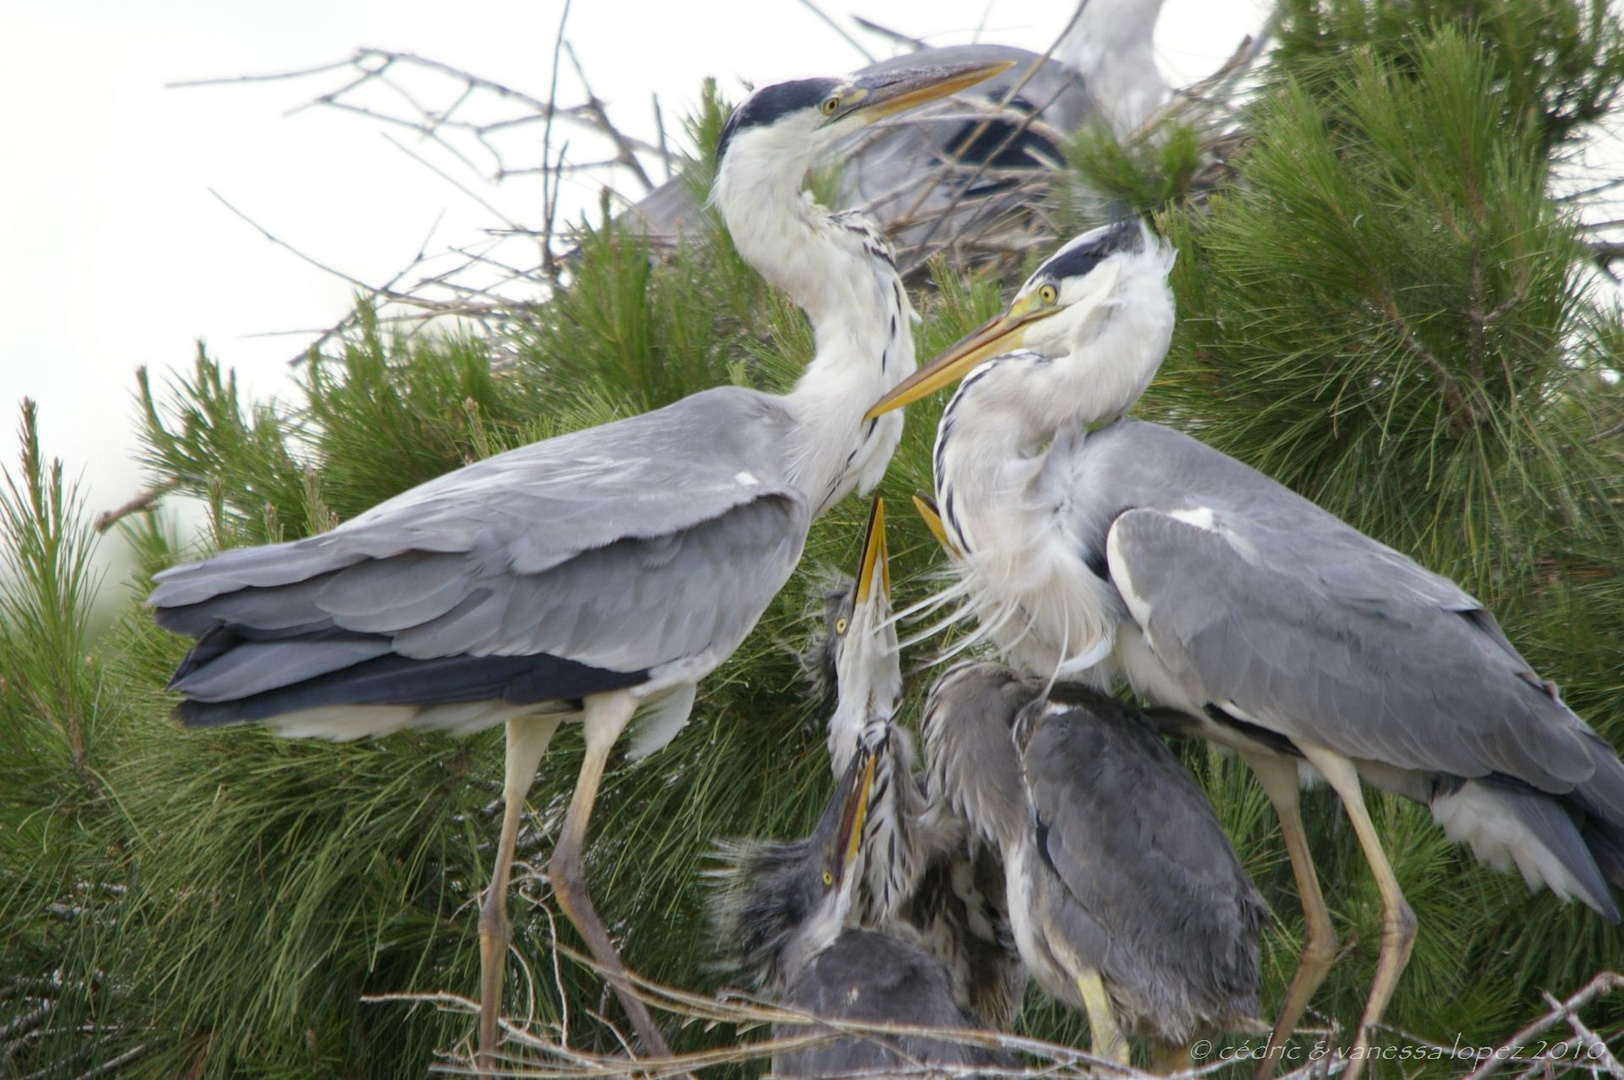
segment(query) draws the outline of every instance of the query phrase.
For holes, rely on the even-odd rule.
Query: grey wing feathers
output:
[[[1201,790],[1140,718],[1115,700],[1083,687],[1057,687],[1049,700],[1029,705],[1018,722],[1027,792],[1036,823],[1036,851],[1063,890],[1038,890],[1051,919],[1075,924],[1086,939],[1107,942],[1099,968],[1108,982],[1165,1031],[1184,1033],[1208,1026],[1229,1026],[1258,1014],[1258,944],[1267,910]]]
[[[238,550],[162,574],[152,598],[160,625],[201,638],[172,683],[196,701],[219,703],[248,697],[241,720],[332,704],[385,703],[429,704],[485,699],[517,702],[571,698],[644,681],[659,665],[692,658],[719,663],[741,641],[796,564],[810,518],[803,498],[785,481],[778,435],[787,418],[774,400],[749,391],[726,389],[698,394],[664,410],[512,451],[408,491],[330,532],[288,544]],[[195,710],[194,723],[228,722],[229,709]]]
[[[1287,736],[1312,741],[1352,758],[1470,778],[1499,773],[1551,794],[1585,787],[1587,798],[1617,821],[1624,821],[1624,772],[1611,748],[1558,700],[1503,635],[1490,613],[1458,586],[1361,533],[1247,467],[1167,429],[1136,423],[1128,433],[1136,456],[1178,462],[1182,480],[1164,497],[1121,513],[1109,527],[1109,571],[1156,654],[1175,676],[1198,687],[1208,701]]]

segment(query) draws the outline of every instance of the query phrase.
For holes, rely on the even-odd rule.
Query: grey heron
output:
[[[856,895],[867,844],[864,823],[875,781],[875,757],[864,747],[852,753],[828,805],[810,836],[790,841],[741,841],[722,845],[723,867],[714,874],[722,880],[714,911],[715,930],[736,968],[752,977],[757,987],[790,1006],[823,1018],[946,1029],[982,1029],[981,1021],[955,998],[952,976],[943,963],[905,933],[861,927]],[[828,1042],[776,1052],[770,1065],[772,1075],[818,1077],[935,1065],[1014,1065],[1003,1054],[974,1045],[917,1035],[850,1035]],[[809,1030],[801,1025],[775,1025],[774,1038],[792,1038]]]
[[[560,905],[606,971],[649,1053],[666,1052],[660,1033],[626,983],[624,969],[584,887],[581,851],[607,756],[635,713],[642,720],[630,754],[639,757],[668,742],[689,717],[698,681],[731,655],[796,566],[811,520],[855,488],[876,484],[900,436],[900,423],[862,420],[865,404],[914,369],[909,304],[885,244],[859,217],[830,214],[800,195],[805,171],[824,149],[868,123],[974,83],[1004,68],[979,64],[900,71],[863,79],[810,79],[763,88],[740,105],[721,136],[715,199],[742,256],[807,311],[818,350],[792,392],[781,397],[732,386],[703,391],[654,412],[512,450],[422,484],[325,533],[289,543],[234,550],[159,574],[151,601],[162,626],[197,639],[169,685],[185,696],[177,711],[189,727],[260,721],[284,734],[349,739],[414,727],[464,734],[502,723],[506,728],[505,809],[493,876],[481,910],[481,1063],[493,1054],[510,926],[506,897],[518,823],[537,766],[561,721],[582,721],[587,750],[548,873]]]
[[[1008,73],[987,81],[953,105],[947,103],[849,139],[833,151],[842,160],[841,203],[862,207],[901,248],[944,246],[959,234],[1008,211],[1022,199],[1013,177],[1022,169],[1054,168],[1065,161],[1060,143],[1095,119],[1104,122],[1119,139],[1126,140],[1166,101],[1170,88],[1153,56],[1153,38],[1163,0],[1083,0],[1049,59],[1024,49],[990,43],[926,48],[863,67],[853,77],[873,77],[908,68],[946,64],[1007,62],[1014,65]],[[662,239],[696,225],[699,208],[688,183],[680,175],[655,189],[629,209],[627,220]]]
[[[932,795],[947,802],[1003,854],[1015,940],[1031,974],[1050,995],[1087,1013],[1096,1055],[1128,1064],[1125,1032],[1136,1030],[1156,1040],[1158,1066],[1188,1068],[1187,1045],[1199,1034],[1266,1028],[1258,1018],[1258,943],[1267,910],[1202,792],[1140,713],[1091,687],[1024,680],[1002,665],[971,660],[949,669],[933,688],[925,711]]]
[[[1304,956],[1283,1003],[1272,1039],[1287,1037],[1330,964],[1336,941],[1303,833],[1296,792],[1300,766],[1324,776],[1341,799],[1384,902],[1383,940],[1355,1048],[1364,1048],[1408,959],[1416,925],[1363,800],[1361,781],[1425,804],[1450,838],[1468,843],[1478,859],[1619,919],[1609,884],[1624,884],[1624,770],[1614,749],[1562,703],[1554,687],[1533,672],[1483,606],[1452,582],[1374,540],[1247,466],[1167,427],[1122,418],[1152,380],[1170,341],[1174,302],[1166,280],[1173,254],[1141,225],[1121,221],[1068,242],[1024,284],[1005,313],[974,332],[884,398],[869,414],[878,415],[963,378],[941,420],[935,447],[936,494],[964,597],[993,641],[1024,671],[1106,682],[1115,673],[1147,700],[1182,711],[1192,731],[1240,751],[1277,807],[1306,916]]]
[[[926,797],[909,733],[893,721],[900,702],[903,682],[892,607],[883,500],[875,497],[866,529],[856,578],[829,594],[823,637],[813,648],[834,700],[828,723],[828,745],[833,769],[839,778],[859,751],[874,760],[874,777],[866,811],[861,856],[855,875],[854,925],[915,937],[949,971],[954,999],[994,1028],[1007,1028],[1018,1010],[1027,977],[1015,950],[1004,899],[1003,868],[992,848],[967,833],[960,822]]]

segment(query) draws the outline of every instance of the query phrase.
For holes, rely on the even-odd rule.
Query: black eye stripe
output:
[[[723,130],[717,144],[716,158],[719,166],[730,142],[738,132],[753,127],[769,125],[787,114],[803,109],[818,108],[839,89],[841,84],[836,80],[828,78],[815,78],[781,83],[762,88],[754,93],[736,108]]]

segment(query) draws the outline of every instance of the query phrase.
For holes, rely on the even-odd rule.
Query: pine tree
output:
[[[607,221],[584,238],[565,287],[503,337],[386,334],[364,304],[356,329],[327,355],[311,354],[294,401],[246,403],[228,370],[200,351],[190,374],[159,387],[141,376],[146,462],[154,479],[207,502],[207,537],[182,544],[153,516],[128,528],[140,560],[118,626],[97,651],[84,631],[92,532],[59,467],[40,461],[31,408],[24,411],[21,460],[0,495],[6,564],[0,621],[0,1075],[75,1077],[112,1062],[124,1076],[416,1076],[472,1029],[467,1015],[370,995],[473,991],[478,965],[474,907],[489,870],[500,806],[501,736],[456,740],[418,733],[346,746],[281,740],[254,729],[180,732],[162,688],[185,643],[156,629],[139,603],[158,568],[219,548],[307,536],[428,478],[508,447],[638,412],[721,382],[783,391],[813,351],[803,317],[744,267],[716,225],[662,259]],[[1085,134],[1073,154],[1092,196],[1062,200],[1056,244],[1103,187],[1155,213],[1176,244],[1179,329],[1163,373],[1140,409],[1245,460],[1478,594],[1499,614],[1512,640],[1616,746],[1624,742],[1624,490],[1619,309],[1590,266],[1578,204],[1563,199],[1573,147],[1611,112],[1624,70],[1624,29],[1600,0],[1284,0],[1279,39],[1253,95],[1234,106],[1246,139],[1215,191],[1192,183],[1204,170],[1202,133],[1176,130],[1122,150]],[[606,778],[587,859],[592,889],[634,971],[706,992],[725,986],[704,931],[706,858],[720,836],[789,836],[809,828],[829,788],[820,719],[797,665],[822,594],[817,567],[851,565],[865,509],[850,499],[814,527],[803,568],[735,657],[702,685],[693,725],[667,750]],[[1493,1044],[1599,969],[1624,966],[1624,933],[1471,861],[1414,806],[1372,795],[1372,808],[1422,931],[1389,1017],[1394,1026],[1444,1043]],[[544,764],[523,835],[509,1004],[567,1029],[572,1046],[613,1049],[602,983],[553,949],[575,943],[541,875],[578,763],[579,737],[566,732]],[[1305,809],[1345,953],[1314,1005],[1348,1029],[1362,1006],[1379,930],[1380,902],[1334,800],[1316,792]],[[1269,1000],[1283,989],[1301,930],[1293,885],[1265,799],[1237,763],[1196,746],[1185,752],[1282,923],[1268,947]],[[918,331],[920,356],[931,355],[998,309],[1000,282],[970,268],[936,265]],[[916,405],[882,491],[899,506],[929,479],[936,404]],[[891,547],[901,593],[926,590],[937,549],[921,524],[896,514]],[[1033,997],[1022,1019],[1028,1034],[1082,1044],[1083,1023]],[[679,1048],[732,1043],[737,1031],[696,1025],[675,1032]],[[696,145],[711,146],[726,109],[712,96],[695,124]],[[1624,1030],[1613,1006],[1589,1018],[1604,1037]],[[927,675],[913,677],[904,721],[915,722]]]

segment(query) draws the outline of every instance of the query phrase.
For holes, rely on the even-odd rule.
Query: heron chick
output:
[[[1154,376],[1167,350],[1173,325],[1172,252],[1140,223],[1125,221],[1088,232],[1063,246],[1024,283],[1008,308],[876,403],[875,416],[963,379],[943,414],[935,446],[936,499],[963,595],[987,633],[1016,668],[1041,678],[1125,679],[1141,697],[1187,717],[1188,731],[1237,750],[1257,774],[1279,815],[1307,923],[1302,960],[1281,1006],[1271,1040],[1285,1039],[1329,968],[1336,941],[1297,807],[1299,773],[1324,776],[1343,803],[1383,901],[1382,945],[1349,1068],[1353,1079],[1409,955],[1417,927],[1363,800],[1362,782],[1427,805],[1450,838],[1469,843],[1480,862],[1519,870],[1529,885],[1580,899],[1610,921],[1620,917],[1610,886],[1624,885],[1624,766],[1612,747],[1568,708],[1511,644],[1487,609],[1464,591],[1247,466],[1168,427],[1123,418]]]
[[[854,911],[857,925],[916,939],[951,973],[954,1000],[992,1027],[1005,1030],[1014,1020],[1027,979],[1015,947],[1004,902],[1003,868],[995,851],[969,833],[944,807],[927,801],[910,733],[895,721],[903,684],[892,603],[883,501],[874,499],[855,578],[828,595],[824,635],[813,651],[822,658],[814,665],[828,673],[834,702],[828,719],[828,748],[837,777],[857,751],[875,759],[875,776],[867,812]]]
[[[864,820],[874,793],[875,756],[862,748],[853,754],[812,834],[799,840],[734,842],[721,845],[722,867],[713,873],[722,883],[713,908],[713,927],[732,965],[786,1005],[822,1018],[942,1029],[978,1029],[982,1022],[956,1000],[949,970],[908,935],[861,927],[855,898],[865,852]],[[920,1035],[851,1035],[775,1052],[770,1067],[774,1076],[825,1077],[885,1070],[889,1074],[938,1066],[1014,1065],[1007,1055],[975,1045]],[[782,1023],[774,1028],[775,1041],[815,1034],[817,1027]]]
[[[868,123],[975,83],[1007,64],[901,70],[863,79],[810,79],[763,88],[740,105],[721,135],[714,199],[742,257],[807,311],[818,351],[789,395],[775,396],[735,386],[701,391],[659,410],[512,450],[423,483],[322,534],[283,544],[240,549],[160,573],[151,599],[160,626],[198,639],[169,684],[184,697],[177,710],[188,727],[260,721],[283,734],[351,739],[416,727],[465,734],[503,723],[506,728],[505,809],[492,878],[481,909],[480,1066],[491,1068],[511,927],[507,904],[513,852],[524,801],[540,761],[562,720],[582,722],[587,749],[548,872],[558,902],[607,974],[648,1053],[665,1056],[665,1041],[637,996],[585,888],[582,849],[607,757],[635,714],[642,719],[631,753],[638,757],[666,744],[687,721],[699,681],[736,650],[797,564],[812,520],[856,487],[876,484],[900,436],[900,422],[863,420],[866,403],[914,370],[910,306],[885,244],[857,217],[831,214],[800,194],[805,172],[826,148]]]
[[[1096,1055],[1128,1063],[1125,1033],[1136,1032],[1155,1039],[1159,1066],[1188,1068],[1187,1044],[1199,1034],[1260,1030],[1258,948],[1267,908],[1242,866],[1205,795],[1137,711],[1089,687],[1061,684],[1048,690],[998,664],[971,661],[954,666],[937,681],[925,710],[932,789],[1003,853],[1014,938],[1030,972],[1048,994],[1087,1013]]]

